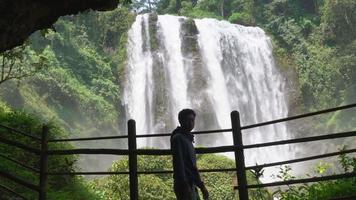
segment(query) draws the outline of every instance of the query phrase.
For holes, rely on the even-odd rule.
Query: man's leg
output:
[[[192,187],[192,195],[191,199],[194,200],[200,200],[199,193],[197,188],[194,184]]]
[[[192,198],[193,197],[193,193],[196,193],[193,191],[190,193],[188,193],[182,189],[182,188],[178,186],[174,186],[174,192],[176,196],[177,200],[197,200]]]

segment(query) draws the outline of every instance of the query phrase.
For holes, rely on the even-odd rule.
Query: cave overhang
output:
[[[119,3],[126,3],[125,0],[51,0],[2,0],[0,3],[0,53],[13,48],[17,46],[22,45],[33,32],[44,29],[51,28],[52,26],[61,16],[77,14],[86,10],[105,11],[113,10],[118,7]]]

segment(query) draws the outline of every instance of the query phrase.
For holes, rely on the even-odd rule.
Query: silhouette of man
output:
[[[173,167],[174,189],[175,194],[178,200],[199,200],[198,190],[197,192],[196,186],[199,187],[202,193],[205,200],[208,200],[209,194],[201,178],[197,168],[196,161],[196,155],[195,150],[193,145],[194,139],[194,135],[190,132],[194,127],[196,113],[191,109],[184,109],[179,112],[178,116],[179,122],[181,126],[176,128],[173,132],[171,136],[171,148],[173,159]]]

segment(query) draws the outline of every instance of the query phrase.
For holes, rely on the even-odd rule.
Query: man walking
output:
[[[198,190],[197,192],[196,186],[199,187],[203,195],[204,200],[208,200],[209,194],[201,178],[197,168],[196,161],[196,155],[195,150],[193,144],[194,140],[194,136],[191,132],[194,127],[196,113],[191,109],[184,109],[178,113],[178,119],[181,126],[176,128],[173,132],[171,138],[171,148],[173,159],[173,166],[174,190],[177,200],[199,200]]]

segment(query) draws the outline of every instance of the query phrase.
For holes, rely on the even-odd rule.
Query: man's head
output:
[[[196,113],[191,109],[184,109],[180,111],[178,115],[178,119],[181,126],[185,131],[190,132],[192,130],[193,130],[195,123],[194,124],[195,120]]]

